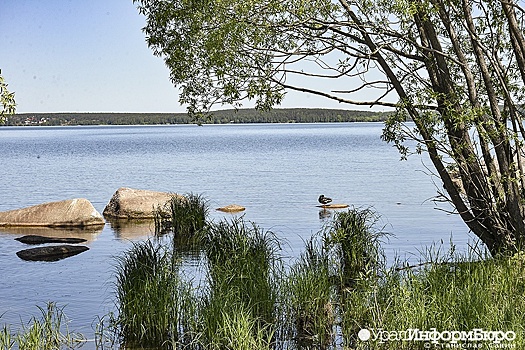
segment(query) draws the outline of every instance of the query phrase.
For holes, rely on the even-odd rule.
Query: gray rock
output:
[[[23,260],[30,261],[56,261],[79,254],[82,252],[89,250],[89,248],[85,246],[67,245],[58,245],[56,246],[48,246],[28,249],[20,251],[16,253],[19,258]]]
[[[166,192],[161,192],[127,188],[119,188],[114,194],[105,208],[103,212],[104,216],[111,218],[128,219],[154,219],[154,210],[159,207],[163,207],[173,196],[177,196],[179,195]]]
[[[32,227],[42,226],[51,227],[81,227],[102,225],[106,224],[102,216],[87,199],[78,198],[74,199],[45,203],[25,208],[10,211],[0,212],[0,226],[9,227]]]

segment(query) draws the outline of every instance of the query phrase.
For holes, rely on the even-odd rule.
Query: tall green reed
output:
[[[468,332],[478,328],[488,331],[512,331],[516,333],[516,340],[508,344],[516,349],[525,348],[525,272],[525,258],[523,254],[508,258],[491,258],[487,256],[482,260],[478,260],[479,254],[474,257],[470,254],[464,255],[455,254],[452,259],[431,260],[426,264],[418,268],[391,268],[374,288],[354,292],[346,300],[344,317],[344,337],[350,347],[361,349],[419,349],[426,345],[421,342],[408,341],[384,342],[361,342],[356,336],[359,329],[381,329],[391,331],[401,331],[409,329]],[[470,344],[482,348],[490,348],[495,344],[483,341]]]
[[[177,195],[173,195],[171,199],[163,206],[156,208],[155,213],[155,230],[157,234],[172,233],[175,238],[180,238],[191,239],[201,230],[206,226],[207,220],[207,216],[209,212],[208,202],[203,196],[190,193],[183,196]]]
[[[341,287],[354,287],[358,281],[376,278],[385,265],[385,258],[381,243],[386,234],[384,231],[376,229],[378,218],[377,214],[371,209],[364,209],[355,208],[345,211],[336,213],[334,219],[324,227],[324,246],[330,253],[334,260],[333,264],[336,268],[341,283]]]
[[[288,272],[284,288],[284,295],[288,325],[288,332],[286,336],[290,339],[294,339],[298,347],[317,348],[325,348],[333,342],[336,323],[337,299],[334,294],[334,285],[330,270],[330,261],[326,251],[315,235],[306,244],[306,249]]]
[[[179,270],[180,260],[176,257],[164,246],[152,240],[134,243],[132,248],[123,256],[118,258],[116,281],[116,293],[118,309],[118,323],[121,330],[123,345],[141,347],[166,346],[181,341],[189,325],[187,316],[193,302],[190,287],[179,277]]]
[[[211,224],[208,229],[203,231],[200,240],[207,260],[207,288],[202,301],[202,315],[204,339],[207,343],[219,348],[226,346],[230,341],[224,335],[232,319],[245,321],[238,324],[245,326],[244,331],[252,335],[262,332],[269,335],[274,331],[271,327],[275,324],[276,316],[276,304],[279,292],[280,258],[277,253],[280,249],[280,243],[274,234],[270,231],[265,231],[252,223],[246,222],[241,218],[234,218],[230,221],[223,220],[218,223]],[[235,312],[242,310],[242,319],[237,319]]]

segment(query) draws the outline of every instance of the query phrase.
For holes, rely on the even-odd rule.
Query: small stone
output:
[[[216,209],[216,210],[224,212],[237,212],[244,211],[246,208],[242,206],[234,204],[233,204],[222,207]]]

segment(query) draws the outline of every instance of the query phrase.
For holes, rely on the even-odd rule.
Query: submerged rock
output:
[[[50,237],[35,235],[27,235],[14,239],[22,243],[27,244],[36,245],[34,244],[57,243],[67,243],[74,244],[86,242],[87,240],[82,238],[64,237]]]
[[[23,260],[30,261],[56,261],[79,254],[80,253],[89,250],[89,248],[85,246],[63,245],[58,245],[56,246],[48,246],[28,249],[20,251],[16,253],[19,258]]]
[[[163,207],[173,196],[177,196],[179,195],[166,192],[161,192],[127,188],[119,188],[114,194],[105,208],[103,212],[104,216],[112,218],[127,219],[154,219],[154,210],[158,207]]]
[[[11,227],[28,227],[32,226],[61,227],[80,227],[102,225],[106,224],[102,216],[87,199],[78,198],[74,199],[45,203],[25,208],[2,212],[0,212],[0,226]]]
[[[216,210],[224,212],[235,212],[244,211],[246,208],[242,206],[236,204],[232,204],[222,207],[216,209]]]

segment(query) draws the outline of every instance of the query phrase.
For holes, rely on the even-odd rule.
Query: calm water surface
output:
[[[451,236],[458,247],[464,249],[471,238],[466,227],[459,218],[435,209],[436,205],[431,200],[441,182],[429,176],[427,167],[430,163],[425,157],[413,156],[407,161],[400,161],[396,150],[380,140],[382,123],[337,123],[331,124],[269,124],[245,125],[81,127],[0,128],[0,212],[45,202],[80,197],[88,198],[101,213],[114,192],[120,187],[202,194],[209,199],[211,208],[236,203],[246,207],[245,218],[273,231],[286,242],[283,256],[298,256],[303,246],[303,242],[320,229],[324,222],[316,205],[319,194],[330,196],[337,202],[362,207],[372,206],[381,216],[380,226],[394,235],[384,246],[391,261],[395,254],[403,259],[418,259],[418,252],[434,242],[449,242]],[[92,324],[96,318],[114,309],[113,280],[115,257],[128,248],[133,240],[144,239],[150,231],[148,227],[115,229],[109,223],[100,231],[71,234],[88,236],[90,250],[77,256],[56,262],[24,262],[14,254],[25,247],[13,239],[29,232],[12,230],[0,230],[0,281],[0,323],[20,324],[32,315],[40,315],[36,305],[44,306],[47,301],[55,301],[65,306],[65,312],[71,320],[70,329],[89,335],[93,333]],[[212,210],[215,221],[224,215]]]

